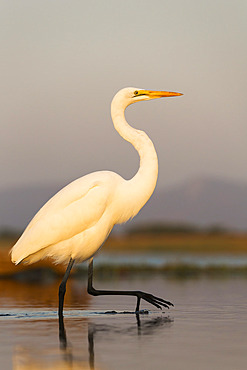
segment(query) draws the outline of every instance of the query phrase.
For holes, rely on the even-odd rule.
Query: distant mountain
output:
[[[0,190],[0,229],[8,229],[23,230],[27,225],[35,214],[43,204],[61,188],[61,186],[51,185],[39,185],[35,186],[27,186],[23,187]]]
[[[154,193],[151,199],[136,218],[135,223],[147,222],[182,223],[188,223],[203,227],[207,227],[212,225],[216,225],[232,229],[247,231],[247,184],[240,184],[224,180],[204,178],[191,181],[172,187]]]
[[[204,227],[213,225],[217,225],[229,228],[247,231],[247,184],[239,184],[222,180],[212,179],[199,179],[168,188],[161,191],[156,191],[150,200],[132,222],[125,226],[128,227],[146,222],[181,223],[188,223]],[[41,206],[63,186],[48,185],[46,186],[33,186],[8,189],[0,191],[0,229],[7,228],[11,228],[22,230]]]

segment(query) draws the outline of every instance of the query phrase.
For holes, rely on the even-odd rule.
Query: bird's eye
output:
[[[134,91],[134,95],[137,96],[138,95],[138,91],[136,91],[138,90]]]

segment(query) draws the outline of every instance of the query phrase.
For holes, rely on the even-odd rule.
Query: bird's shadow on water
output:
[[[108,337],[110,334],[117,335],[126,334],[134,336],[149,335],[153,335],[156,331],[162,327],[166,327],[171,325],[173,321],[170,317],[161,315],[153,317],[150,319],[145,319],[145,321],[142,321],[142,316],[148,314],[148,312],[144,312],[139,314],[135,314],[136,318],[136,324],[122,328],[117,325],[102,324],[88,323],[88,360],[90,369],[95,369],[95,357],[96,357],[94,344],[97,339],[97,334],[104,334]],[[63,317],[59,317],[59,335],[60,349],[63,355],[63,361],[66,363],[71,365],[73,362],[73,345],[67,337]],[[107,312],[103,314],[112,314],[111,312],[107,313]]]

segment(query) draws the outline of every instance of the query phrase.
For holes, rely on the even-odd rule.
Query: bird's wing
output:
[[[111,201],[112,191],[109,186],[106,186],[106,182],[100,180],[90,181],[90,186],[87,180],[87,186],[85,186],[84,181],[77,181],[77,183],[71,184],[64,188],[46,203],[36,215],[30,223],[19,240],[12,249],[12,256],[15,261],[25,258],[29,255],[35,253],[39,250],[51,245],[68,239],[95,225],[102,216]],[[78,190],[79,184],[82,189],[80,193]]]
[[[88,175],[80,178],[70,183],[59,191],[42,206],[32,219],[26,228],[25,232],[33,227],[36,223],[50,215],[61,212],[64,209],[77,201],[82,200],[93,188],[97,186],[102,187],[105,181],[104,177],[101,179],[97,172]]]

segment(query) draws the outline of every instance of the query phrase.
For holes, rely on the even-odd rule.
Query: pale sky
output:
[[[138,156],[130,144],[124,142],[114,130],[110,116],[110,101],[119,88],[130,86],[148,89],[178,91],[184,93],[183,97],[151,101],[135,104],[128,108],[126,117],[134,127],[145,130],[151,137],[158,151],[160,169],[158,187],[163,188],[193,178],[211,176],[247,182],[247,4],[246,0],[208,0],[203,2],[196,0],[107,0],[103,1],[63,0],[0,0],[1,85],[0,188],[45,183],[65,184],[89,172],[102,169],[109,169],[117,172],[127,179],[133,176],[138,166]]]

